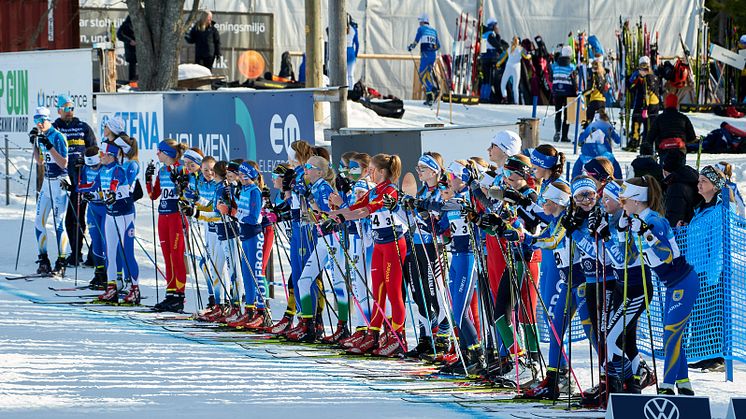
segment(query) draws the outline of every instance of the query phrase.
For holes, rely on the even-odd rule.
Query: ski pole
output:
[[[155,212],[154,199],[150,196],[151,210],[151,214],[153,237],[153,244],[154,248],[152,261],[154,265],[155,271],[156,297],[156,300],[160,300],[159,295],[159,287],[158,274],[160,271],[157,264],[157,251],[156,230]],[[151,160],[147,166],[155,168],[153,161]],[[165,274],[163,278],[166,278]],[[143,249],[144,252],[144,246]]]
[[[23,236],[23,232],[25,224],[25,217],[26,213],[31,181],[33,169],[36,164],[33,154],[29,170],[29,175],[26,190],[26,194],[24,199],[24,203],[20,230],[18,244],[14,270],[17,271],[20,254],[21,247]],[[36,144],[33,145],[36,147]]]
[[[653,330],[652,325],[650,309],[650,301],[647,286],[647,280],[645,272],[645,263],[641,235],[638,235],[638,243],[640,251],[641,266],[642,270],[643,288],[649,332],[649,336],[651,348],[651,355],[653,363],[654,373],[656,378],[655,382],[657,394],[659,391],[657,370],[654,343],[652,335]]]

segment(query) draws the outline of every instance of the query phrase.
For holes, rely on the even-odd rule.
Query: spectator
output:
[[[622,179],[621,168],[613,155],[612,142],[621,145],[621,138],[609,121],[608,115],[606,114],[605,109],[601,109],[595,116],[593,122],[588,125],[579,136],[578,142],[581,147],[581,155],[575,163],[573,167],[572,174],[573,179],[581,174],[583,166],[595,157],[604,157],[609,160],[613,167],[613,177],[617,179]]]
[[[96,145],[96,137],[91,127],[85,122],[74,116],[74,103],[72,97],[62,94],[57,98],[58,118],[51,124],[67,138],[68,150],[68,165],[67,170],[70,181],[69,198],[69,203],[65,217],[65,227],[71,248],[71,253],[67,259],[67,266],[76,266],[83,261],[82,255],[83,241],[86,229],[86,215],[87,201],[79,200],[78,187],[81,182],[85,183],[85,179],[79,179],[79,169],[83,164],[83,156],[86,149]]]
[[[640,154],[645,155],[653,155],[655,151],[664,140],[677,138],[688,144],[695,143],[697,140],[693,125],[687,116],[678,111],[678,96],[669,93],[664,100],[664,110],[651,124],[649,133],[643,140],[640,150]]]
[[[610,85],[606,78],[606,72],[603,65],[602,59],[593,59],[592,64],[591,71],[588,75],[588,81],[587,90],[584,94],[588,97],[588,105],[586,111],[586,124],[590,124],[594,119],[597,112],[605,111],[606,105],[606,93],[610,90]]]
[[[203,11],[199,20],[191,29],[185,38],[188,43],[195,45],[195,63],[212,70],[215,59],[221,56],[220,47],[220,35],[212,19],[212,13],[208,10]]]
[[[634,177],[642,177],[645,175],[653,176],[659,183],[663,184],[663,175],[661,166],[652,156],[639,156],[630,163],[633,169]]]
[[[570,142],[568,135],[569,127],[566,105],[568,97],[574,97],[577,91],[576,74],[576,66],[570,62],[574,50],[569,46],[564,46],[560,52],[560,56],[555,63],[552,64],[552,71],[553,77],[552,92],[555,109],[555,130],[554,141]]]
[[[736,213],[743,217],[746,212],[746,205],[736,183],[732,180],[733,176],[733,167],[730,163],[723,161],[714,166],[723,173],[726,180],[725,185],[726,188],[730,189],[730,193],[732,194]]]
[[[702,198],[697,192],[697,186],[699,175],[696,170],[686,164],[686,157],[685,148],[672,148],[664,151],[661,158],[663,174],[665,217],[673,227],[689,223],[694,214],[694,208],[700,203]]]
[[[654,122],[658,114],[660,102],[658,95],[658,78],[651,69],[650,57],[642,55],[638,61],[639,68],[635,70],[629,80],[629,93],[632,98],[632,120],[631,137],[627,145],[624,150],[632,152],[636,152],[641,143],[646,141],[649,128]]]
[[[119,28],[116,35],[118,39],[124,44],[125,56],[125,60],[128,64],[128,76],[129,82],[133,82],[137,80],[137,72],[136,68],[137,64],[136,47],[135,35],[131,19],[132,18],[128,15]]]

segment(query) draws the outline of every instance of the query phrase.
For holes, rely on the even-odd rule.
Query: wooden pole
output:
[[[323,82],[323,40],[321,24],[321,0],[305,0],[305,23],[306,57],[306,87],[321,87]],[[321,103],[314,102],[314,121],[318,122],[323,120],[323,109]]]
[[[329,0],[329,74],[331,86],[343,86],[347,85],[346,51],[347,21],[345,7],[345,0]],[[331,131],[336,132],[348,125],[347,106],[347,99],[348,89],[353,86],[346,88],[341,88],[339,94],[339,101],[330,102]],[[354,30],[352,27],[348,30]]]

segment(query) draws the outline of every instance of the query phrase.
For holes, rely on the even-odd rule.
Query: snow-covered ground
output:
[[[25,219],[18,271],[14,267],[26,185],[17,173],[28,174],[29,153],[13,149],[10,159],[19,172],[11,168],[11,203],[0,210],[0,304],[0,417],[204,417],[212,415],[285,416],[301,414],[310,417],[468,417],[511,417],[545,408],[499,402],[507,393],[485,393],[432,390],[453,384],[415,380],[414,376],[428,371],[427,367],[410,362],[313,356],[308,347],[269,343],[251,335],[196,328],[189,322],[166,319],[161,315],[90,305],[50,305],[43,302],[71,300],[57,295],[47,288],[74,285],[75,269],[70,269],[65,280],[6,281],[3,276],[34,271],[37,251],[33,231],[34,203],[31,199]],[[746,367],[736,363],[735,383],[724,382],[724,374],[704,374],[692,371],[691,376],[697,394],[710,396],[714,417],[724,417],[729,396],[743,394],[740,385],[746,381]],[[433,110],[409,101],[403,121],[383,119],[357,104],[350,104],[350,127],[414,127],[437,121]],[[481,105],[468,108],[454,105],[454,124],[510,123],[530,115],[530,107]],[[156,303],[156,282],[152,263],[139,246],[136,250],[145,305]],[[149,204],[137,204],[137,236],[144,249],[153,254],[153,234]],[[589,386],[591,373],[586,344],[573,353],[573,364],[583,387]],[[699,135],[717,127],[724,118],[690,114]],[[286,304],[282,287],[276,287],[272,305],[276,319]],[[189,280],[187,311],[197,310],[194,284]],[[552,120],[541,125],[541,141],[549,141],[554,132]],[[78,283],[86,283],[92,276],[92,269],[78,268]],[[616,154],[623,166],[635,156],[622,152]],[[703,156],[703,162],[716,162],[725,156]],[[746,162],[741,156],[727,156],[726,160]],[[562,149],[573,159],[570,146],[562,145]],[[53,257],[57,251],[52,240],[49,251]],[[324,122],[316,130],[322,139]],[[440,112],[447,122],[447,105]],[[743,182],[746,176],[738,170],[738,180]],[[409,330],[409,342],[414,342],[413,330]],[[163,280],[161,276],[159,294],[163,295]],[[744,122],[730,121],[743,128]]]

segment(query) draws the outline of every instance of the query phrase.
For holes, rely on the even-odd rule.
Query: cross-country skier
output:
[[[155,166],[149,165],[145,173],[147,191],[151,200],[161,199],[158,208],[158,233],[166,268],[165,272],[167,285],[166,296],[164,300],[155,305],[156,310],[177,312],[183,310],[186,279],[184,228],[187,224],[187,220],[181,213],[178,206],[179,196],[175,180],[185,173],[180,160],[187,146],[172,139],[162,140],[158,145],[157,154],[159,161],[162,165],[156,174]]]
[[[521,81],[521,59],[530,57],[525,54],[525,50],[521,45],[519,37],[515,36],[509,49],[508,50],[508,56],[504,71],[501,79],[500,88],[503,100],[503,103],[521,104],[519,89]],[[512,83],[512,102],[510,102],[508,98],[507,85],[509,81]]]
[[[67,190],[71,187],[67,181],[68,151],[67,141],[64,135],[53,127],[50,121],[50,110],[45,107],[37,107],[33,117],[35,126],[29,133],[30,141],[34,147],[33,157],[36,162],[44,167],[44,179],[38,196],[35,223],[35,230],[39,252],[37,274],[52,274],[63,276],[65,272],[68,246],[68,239],[64,227],[64,217],[67,209],[68,201]],[[58,256],[53,269],[47,253],[47,238],[46,223],[51,211],[58,252]]]
[[[603,157],[609,160],[613,165],[613,173],[614,177],[621,177],[621,169],[613,154],[612,143],[621,144],[621,138],[609,121],[609,117],[604,110],[596,114],[594,119],[583,131],[579,136],[578,142],[581,147],[581,154],[574,164],[572,171],[572,179],[582,174],[583,166],[592,160],[597,157]]]
[[[425,87],[426,97],[425,105],[431,106],[437,95],[439,90],[435,79],[434,66],[438,51],[440,47],[437,31],[429,25],[429,18],[427,14],[423,14],[418,17],[419,27],[416,34],[414,42],[408,45],[407,50],[411,52],[416,47],[419,42],[420,46],[420,65],[418,70],[421,84]]]
[[[620,217],[619,230],[628,230],[633,241],[643,256],[643,263],[651,268],[666,288],[665,295],[663,326],[663,337],[665,358],[663,380],[659,387],[660,394],[673,395],[675,386],[679,395],[695,395],[688,377],[688,369],[682,336],[685,330],[695,302],[699,293],[699,281],[696,273],[681,253],[669,223],[661,214],[663,197],[660,186],[652,176],[647,176],[640,178],[632,178],[624,182],[620,196],[627,217]]]
[[[81,199],[88,203],[87,208],[86,215],[91,241],[91,251],[93,264],[95,269],[93,278],[89,284],[90,289],[102,290],[106,289],[107,284],[105,250],[105,228],[106,207],[102,199],[92,194],[82,194]],[[92,184],[97,178],[102,165],[100,159],[98,146],[94,145],[86,149],[84,156],[85,165],[80,170],[80,174],[81,184]]]
[[[631,139],[624,149],[627,151],[636,152],[641,143],[647,142],[647,137],[650,127],[654,122],[658,114],[660,101],[658,95],[658,78],[651,69],[651,64],[649,56],[641,56],[638,63],[639,68],[633,72],[629,79],[629,92],[633,97]]]
[[[358,24],[350,19],[348,19],[346,34],[346,53],[347,75],[347,82],[348,90],[352,90],[355,83],[355,76],[354,76],[357,58],[359,50],[358,29]]]
[[[124,276],[130,279],[132,283],[129,292],[121,301],[131,304],[140,304],[140,294],[138,281],[139,273],[139,268],[134,256],[134,239],[135,235],[134,224],[135,215],[134,204],[131,194],[131,189],[126,171],[119,163],[119,159],[124,155],[122,148],[112,142],[107,141],[102,144],[100,157],[102,166],[97,177],[92,184],[81,185],[80,190],[100,196],[106,206],[107,212],[103,226],[105,243],[107,288],[105,292],[98,297],[101,301],[113,303],[119,302],[119,292],[123,289],[123,285],[117,282],[118,260],[122,267]]]

